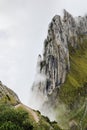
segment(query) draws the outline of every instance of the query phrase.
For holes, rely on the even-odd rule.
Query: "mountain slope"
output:
[[[80,43],[78,50],[71,48],[69,49],[71,49],[70,54],[70,59],[71,67],[70,71],[67,76],[66,80],[64,84],[60,89],[60,97],[62,100],[66,100],[68,101],[64,101],[67,105],[67,103],[72,105],[72,107],[74,107],[73,102],[74,104],[76,100],[78,104],[79,96],[80,98],[83,97],[83,101],[87,94],[87,87],[86,89],[87,83],[87,40],[85,39],[81,45]]]
[[[46,39],[44,43],[44,51],[43,56],[39,55],[37,65],[37,75],[42,78],[40,78],[37,82],[37,78],[33,85],[32,89],[33,95],[37,97],[40,104],[37,104],[42,112],[43,112],[51,118],[53,112],[58,123],[61,127],[62,128],[66,130],[86,130],[87,128],[87,121],[86,123],[87,117],[87,108],[86,110],[87,98],[87,16],[74,18],[71,14],[64,10],[64,15],[62,19],[59,15],[54,16],[48,28],[48,34]]]
[[[59,94],[57,98],[61,100],[59,101],[64,104],[66,107],[64,112],[63,110],[60,112],[64,114],[60,114],[60,120],[57,114],[57,117],[58,121],[62,123],[59,123],[64,126],[64,123],[66,127],[72,127],[73,125],[78,126],[78,130],[82,130],[86,130],[87,126],[86,123],[87,125],[86,119],[87,121],[87,110],[86,112],[87,106],[87,41],[85,38],[82,45],[81,43],[78,49],[78,50],[70,48],[71,50],[70,55],[70,59],[71,67],[70,71],[67,76],[66,79],[65,83],[62,85],[59,91]],[[56,111],[57,113],[58,109],[56,106]],[[71,126],[71,123],[69,122],[74,122]],[[76,129],[77,130],[77,126]],[[82,126],[82,129],[81,128]]]
[[[21,103],[17,95],[10,89],[4,85],[0,82],[0,130],[61,130],[58,125],[57,122],[51,122],[48,117],[46,117],[42,116],[40,112],[38,111],[36,111]]]
[[[10,104],[8,105],[12,104],[10,105],[16,105],[20,103],[20,101],[16,93],[14,92],[9,88],[2,84],[1,80],[0,83],[0,103]]]
[[[84,34],[85,35],[87,31],[87,18],[86,16],[82,17],[79,17],[76,19],[70,14],[65,10],[64,11],[64,15],[62,19],[59,15],[55,15],[52,20],[50,24],[49,23],[48,33],[47,37],[44,42],[44,52],[42,56],[40,55],[39,55],[37,64],[38,74],[43,77],[44,77],[42,81],[42,79],[37,83],[37,78],[36,80],[36,84],[34,81],[33,90],[33,91],[37,91],[41,93],[43,94],[41,95],[48,95],[52,94],[52,93],[55,88],[59,88],[65,81],[66,80],[66,76],[69,70],[70,70],[70,66],[69,53],[70,52],[69,47],[73,49],[74,49],[79,47],[79,43],[81,43],[83,42],[83,38],[80,36]]]
[[[15,106],[16,109],[21,108],[25,109],[25,110],[31,114],[33,118],[36,122],[37,123],[38,123],[40,119],[39,118],[38,114],[33,110],[27,106],[26,106],[23,104],[19,104]]]

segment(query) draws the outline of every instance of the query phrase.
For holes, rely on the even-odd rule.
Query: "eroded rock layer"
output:
[[[51,94],[55,88],[59,88],[65,81],[66,80],[66,76],[68,72],[70,69],[69,52],[69,46],[71,46],[74,48],[78,48],[79,44],[80,41],[81,43],[82,38],[79,36],[85,34],[86,36],[87,32],[87,16],[82,17],[80,16],[76,18],[75,18],[65,10],[64,11],[64,15],[62,19],[59,15],[54,16],[50,24],[49,23],[48,33],[47,37],[44,42],[44,51],[43,56],[39,55],[38,57],[38,61],[37,65],[38,73],[37,75],[44,78],[39,79],[37,83],[37,81],[34,82],[33,87],[33,91],[37,91],[37,93],[43,95],[47,96]]]

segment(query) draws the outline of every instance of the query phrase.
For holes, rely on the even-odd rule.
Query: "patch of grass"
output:
[[[3,95],[0,100],[0,103],[6,103],[4,104],[14,105],[14,107],[17,103],[18,105],[18,103],[14,96],[10,95],[9,96],[7,95]]]
[[[74,122],[78,129],[82,129],[80,128],[81,126],[83,130],[87,128],[87,114],[86,109],[87,105],[83,106],[86,101],[86,104],[87,104],[86,98],[87,100],[87,39],[83,37],[83,44],[82,41],[77,44],[79,45],[75,48],[69,46],[70,56],[70,70],[67,75],[65,83],[61,86],[58,95],[58,99],[60,104],[59,105],[63,104],[65,105],[65,109],[63,110],[61,106],[61,111],[59,110],[59,106],[56,107],[55,111],[57,114],[57,119],[59,123],[59,125],[63,128],[67,130],[71,129],[69,128],[70,123]],[[84,114],[85,112],[85,116]],[[82,118],[82,122],[81,120]]]
[[[83,43],[79,43],[78,47],[76,48],[78,49],[75,49],[71,47],[69,47],[70,51],[70,65],[71,63],[70,71],[67,76],[66,78],[66,82],[61,86],[59,96],[62,102],[63,102],[71,108],[69,109],[74,109],[72,108],[77,106],[75,105],[78,105],[81,100],[80,100],[81,98],[83,102],[84,101],[84,97],[85,99],[87,93],[85,93],[86,89],[85,87],[84,89],[84,83],[86,83],[87,81],[87,40],[85,39],[84,38]],[[81,93],[82,89],[85,94],[81,95]]]

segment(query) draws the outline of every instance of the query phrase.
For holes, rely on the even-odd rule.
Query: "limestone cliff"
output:
[[[83,39],[79,36],[87,33],[87,16],[75,18],[65,10],[64,11],[64,15],[62,19],[59,15],[54,16],[50,24],[49,23],[48,33],[47,37],[44,42],[44,51],[43,56],[39,55],[38,60],[37,66],[38,70],[38,74],[42,77],[44,77],[44,80],[39,80],[37,84],[35,80],[33,87],[33,91],[36,91],[41,94],[46,96],[52,94],[52,93],[55,88],[59,88],[65,81],[66,80],[66,76],[70,69],[69,51],[69,46],[73,47],[74,48],[78,48],[79,44],[80,41],[81,43]]]
[[[37,98],[37,100],[36,104],[43,108],[39,109],[52,119],[56,119],[52,117],[55,116],[57,121],[59,124],[63,129],[72,130],[76,129],[77,130],[87,129],[87,16],[82,17],[80,16],[75,18],[65,10],[64,11],[64,15],[62,19],[59,15],[54,16],[50,24],[49,23],[48,33],[47,37],[44,42],[44,52],[42,56],[40,54],[38,57],[37,68],[37,72],[36,79],[32,87],[33,97],[35,97],[35,102]]]

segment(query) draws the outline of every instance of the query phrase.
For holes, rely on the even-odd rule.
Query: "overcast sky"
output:
[[[6,85],[15,91],[18,95],[22,101],[24,103],[28,105],[29,94],[29,90],[32,85],[33,82],[35,77],[37,58],[39,53],[41,53],[43,48],[43,42],[45,38],[46,38],[48,25],[52,18],[55,14],[62,14],[62,9],[66,8],[65,9],[75,16],[79,15],[83,15],[87,13],[87,0],[81,0],[83,1],[77,0],[0,0],[0,80]]]

